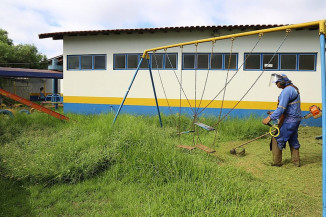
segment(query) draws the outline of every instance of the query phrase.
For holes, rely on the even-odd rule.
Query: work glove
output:
[[[264,125],[268,125],[271,120],[270,116],[266,117],[265,120],[264,118],[262,122]]]

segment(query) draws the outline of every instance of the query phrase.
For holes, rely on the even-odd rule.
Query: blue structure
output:
[[[321,70],[322,90],[322,110],[326,112],[326,86],[325,57],[325,23],[323,23],[323,30],[321,27],[320,34],[320,48],[321,66]],[[322,166],[323,170],[322,174],[323,180],[323,186],[322,190],[323,200],[323,216],[325,217],[326,215],[326,115],[322,115],[322,139],[323,143],[322,160]]]

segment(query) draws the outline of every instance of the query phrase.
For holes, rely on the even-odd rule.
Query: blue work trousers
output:
[[[283,124],[280,129],[280,134],[276,138],[278,146],[280,149],[281,150],[286,147],[286,142],[289,142],[290,147],[292,147],[296,149],[298,149],[300,148],[300,144],[298,140],[298,129],[301,121],[297,122],[283,123]]]

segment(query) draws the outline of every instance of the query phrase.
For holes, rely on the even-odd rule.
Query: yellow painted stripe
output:
[[[123,99],[118,97],[94,97],[72,96],[64,96],[64,103],[69,103],[92,104],[107,104],[120,105]],[[247,109],[270,110],[275,110],[277,106],[277,102],[270,102],[248,101],[242,101],[235,107],[238,109]],[[124,105],[147,106],[155,106],[155,98],[127,98]],[[180,107],[180,99],[169,99],[168,102],[164,99],[158,99],[159,106],[167,106],[176,107]],[[220,108],[223,101],[217,100],[212,102],[212,104],[210,100],[203,100],[200,105],[201,109],[207,106],[207,108]],[[321,103],[301,103],[301,109],[304,111],[309,111],[309,106],[314,105],[321,107]],[[189,100],[189,102],[185,99],[181,99],[181,107],[189,107],[189,103],[193,108],[195,104],[195,100]],[[233,108],[238,101],[224,101],[223,108]],[[198,107],[200,103],[198,99],[195,106]]]

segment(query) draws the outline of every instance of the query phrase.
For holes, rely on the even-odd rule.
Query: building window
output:
[[[281,63],[280,67],[282,67],[279,69],[284,70],[296,70],[297,68],[296,69],[297,59],[297,55],[293,54],[281,54]]]
[[[164,65],[165,67],[163,68],[168,69],[177,69],[177,54],[175,53],[166,53],[168,54],[164,54]]]
[[[273,70],[278,69],[278,55],[268,54],[263,54],[263,69]]]
[[[78,56],[70,56],[66,57],[68,58],[68,70],[71,69],[79,69],[80,65],[80,57]]]
[[[114,56],[114,65],[115,67],[113,68],[118,69],[125,69],[126,67],[126,60],[125,62],[126,58],[125,55],[121,54],[118,54]]]
[[[209,63],[209,55],[205,54],[198,54],[197,57],[197,68],[200,69],[208,69]]]
[[[237,69],[237,54],[231,54],[231,57],[230,54],[224,54],[224,60],[225,64],[224,65],[224,69],[229,69],[233,70]]]
[[[183,54],[183,69],[195,69],[195,54]]]
[[[237,62],[238,54],[231,54],[219,53],[215,53],[211,54],[205,53],[199,53],[195,54],[189,53],[184,53],[183,56],[183,69],[208,70],[206,69],[219,70],[225,70],[229,69],[232,70],[236,70],[237,68]]]
[[[315,70],[316,55],[312,54],[299,54],[299,70]]]
[[[153,54],[150,54],[150,60],[152,69],[176,69],[177,63],[177,54],[175,53],[157,53]],[[114,70],[127,70],[136,69],[141,59],[143,54],[138,53],[140,54],[114,54]],[[148,69],[148,63],[147,59],[143,59],[140,65],[140,70]]]
[[[106,61],[106,56],[101,55],[97,55],[95,56],[94,57],[94,69],[105,69]]]
[[[223,55],[221,54],[213,54],[211,60],[211,69],[220,69],[221,71],[223,64]]]
[[[92,61],[92,58],[94,57],[90,56],[81,56],[81,68],[82,70],[87,69],[92,69],[92,63],[93,65]]]
[[[160,54],[156,53],[158,54],[153,54],[151,60],[152,68],[155,69],[161,69],[163,68],[164,60],[164,54]]]
[[[244,56],[245,59],[244,70],[262,70],[285,71],[316,71],[316,58],[317,54],[307,53],[309,54],[303,53],[279,53],[275,54],[263,53],[255,53],[253,54],[245,53]]]
[[[259,54],[245,54],[245,69],[251,70],[255,70],[260,69],[260,66],[261,58]]]
[[[67,58],[67,69],[70,70],[105,70],[106,68],[106,55],[68,55]]]

